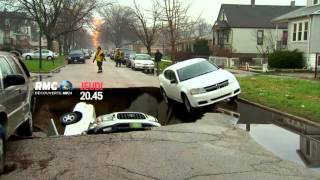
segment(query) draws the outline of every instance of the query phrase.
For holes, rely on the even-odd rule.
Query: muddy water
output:
[[[314,168],[316,170],[320,170],[320,127],[315,124],[305,122],[279,115],[252,105],[241,102],[235,103],[222,103],[217,106],[233,113],[237,113],[241,116],[236,123],[238,128],[248,131],[252,138],[257,142],[269,150],[283,159],[295,162],[299,164]]]

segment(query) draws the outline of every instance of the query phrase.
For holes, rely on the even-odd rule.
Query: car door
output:
[[[6,109],[6,112],[8,117],[7,134],[10,134],[9,135],[14,133],[15,129],[23,119],[23,110],[21,104],[21,93],[22,91],[20,86],[13,86],[7,87],[4,82],[3,85],[3,95],[5,99],[4,101],[4,105]],[[11,75],[15,73],[8,62],[5,57],[1,57],[0,55],[0,59],[1,77],[2,77],[1,81],[3,82],[3,81],[7,75]]]
[[[49,51],[47,50],[42,50],[42,58],[46,58],[45,59],[49,56]]]
[[[169,71],[170,73],[170,82],[168,86],[169,88],[169,90],[171,94],[172,98],[178,101],[180,101],[181,97],[180,99],[180,90],[177,77],[174,71]]]
[[[41,51],[38,50],[33,52],[33,57],[31,58],[35,58],[38,59],[40,57],[40,53],[39,52]]]
[[[29,79],[27,76],[26,72],[24,72],[23,68],[19,63],[17,59],[12,56],[6,56],[7,61],[13,70],[14,74],[18,74],[24,76],[26,80],[26,83],[23,85],[19,85],[21,92],[20,99],[21,97],[20,103],[21,101],[22,112],[22,116],[27,116],[27,113],[29,113],[30,105],[30,101],[32,94],[31,90],[29,86]],[[27,119],[23,117],[22,117],[21,119]]]

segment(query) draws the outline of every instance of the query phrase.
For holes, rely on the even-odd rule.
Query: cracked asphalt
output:
[[[208,113],[200,120],[195,123],[189,123],[162,127],[148,131],[101,135],[51,138],[42,138],[9,142],[7,146],[8,150],[7,161],[12,170],[1,176],[0,179],[8,179],[12,180],[21,179],[67,179],[94,179],[98,180],[113,179],[134,179],[138,180],[149,179],[173,180],[232,179],[242,180],[255,179],[275,179],[301,180],[305,179],[312,180],[320,179],[320,173],[291,162],[282,160],[253,141],[246,132],[233,127],[230,122],[230,117],[222,114]]]

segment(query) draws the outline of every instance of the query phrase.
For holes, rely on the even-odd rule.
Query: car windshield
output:
[[[218,70],[218,67],[214,65],[207,61],[204,61],[194,64],[188,66],[177,70],[177,71],[179,78],[180,81],[185,81],[193,78],[198,77],[202,75],[210,73],[215,71]]]
[[[71,50],[70,55],[83,55],[83,52],[79,50],[75,50],[77,51],[72,51]]]
[[[149,55],[136,55],[136,58],[134,59],[139,60],[152,60],[151,56]]]

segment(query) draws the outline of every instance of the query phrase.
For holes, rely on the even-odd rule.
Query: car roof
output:
[[[205,61],[207,61],[206,59],[202,58],[193,58],[195,59],[191,59],[180,62],[177,63],[172,65],[165,69],[166,70],[172,70],[176,71],[177,70],[191,65],[194,64]]]
[[[0,51],[0,55],[3,56],[14,56],[12,53],[3,51]]]
[[[151,56],[148,54],[136,54],[136,56],[142,55],[146,55]]]

